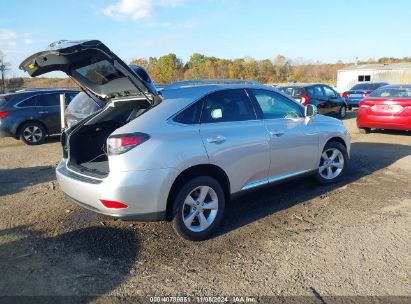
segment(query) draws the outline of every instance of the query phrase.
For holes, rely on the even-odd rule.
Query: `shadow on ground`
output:
[[[21,191],[26,187],[48,182],[55,180],[55,174],[54,167],[50,166],[39,166],[35,167],[22,168],[6,169],[0,169],[0,196],[5,195],[13,194]]]
[[[298,204],[302,204],[316,197],[324,196],[328,192],[356,181],[357,180],[389,166],[398,160],[403,158],[411,154],[411,147],[406,145],[375,143],[352,143],[351,158],[344,176],[339,183],[326,186],[321,186],[310,176],[300,178],[296,180],[286,182],[276,185],[271,185],[250,192],[231,200],[226,207],[224,222],[217,235],[224,234],[277,212],[291,207]]]
[[[133,230],[105,227],[90,227],[77,230],[52,237],[44,236],[42,232],[34,231],[23,225],[15,228],[0,230],[0,271],[2,279],[0,281],[0,296],[7,296],[19,295],[24,296],[62,296],[66,295],[89,296],[105,294],[120,285],[129,275],[130,271],[138,256],[139,243]]]

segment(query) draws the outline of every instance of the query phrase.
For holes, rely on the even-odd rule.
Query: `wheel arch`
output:
[[[230,197],[230,182],[228,177],[224,170],[218,166],[211,164],[200,164],[188,168],[181,172],[177,177],[173,183],[170,189],[167,200],[166,215],[166,220],[171,220],[174,212],[173,207],[174,201],[178,191],[184,183],[186,181],[193,178],[200,176],[209,176],[216,179],[219,182],[223,189],[226,201],[228,201]]]

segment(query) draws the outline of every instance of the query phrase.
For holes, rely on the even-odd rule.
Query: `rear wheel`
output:
[[[371,130],[370,128],[359,128],[359,132],[362,134],[369,134]]]
[[[32,145],[37,145],[43,143],[46,136],[46,131],[44,127],[39,123],[35,122],[30,122],[23,124],[20,128],[20,138],[25,144]]]
[[[225,205],[225,199],[223,190],[218,181],[213,178],[206,176],[200,176],[190,180],[181,188],[176,197],[174,204],[174,217],[172,221],[172,226],[178,235],[186,239],[194,241],[199,241],[207,239],[216,231],[221,222],[223,216]]]
[[[333,183],[339,180],[343,174],[345,170],[348,159],[347,149],[341,143],[337,142],[330,142],[325,145],[321,158],[319,167],[316,173],[316,177],[318,181],[322,184],[328,184]]]

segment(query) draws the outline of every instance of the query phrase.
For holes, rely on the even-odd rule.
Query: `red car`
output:
[[[387,85],[374,91],[367,97],[360,102],[357,117],[357,125],[361,133],[369,133],[372,128],[380,129],[411,130],[411,85]]]

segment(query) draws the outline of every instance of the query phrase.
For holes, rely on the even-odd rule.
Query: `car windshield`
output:
[[[279,90],[293,97],[294,98],[301,98],[304,93],[304,89],[300,87],[281,87],[283,88],[279,88]]]
[[[350,89],[352,90],[375,90],[385,84],[377,83],[359,83],[361,84],[357,84]]]
[[[389,88],[384,88],[378,89],[374,91],[369,95],[370,97],[383,98],[391,97],[402,98],[410,98],[411,96],[411,87],[387,87]]]

